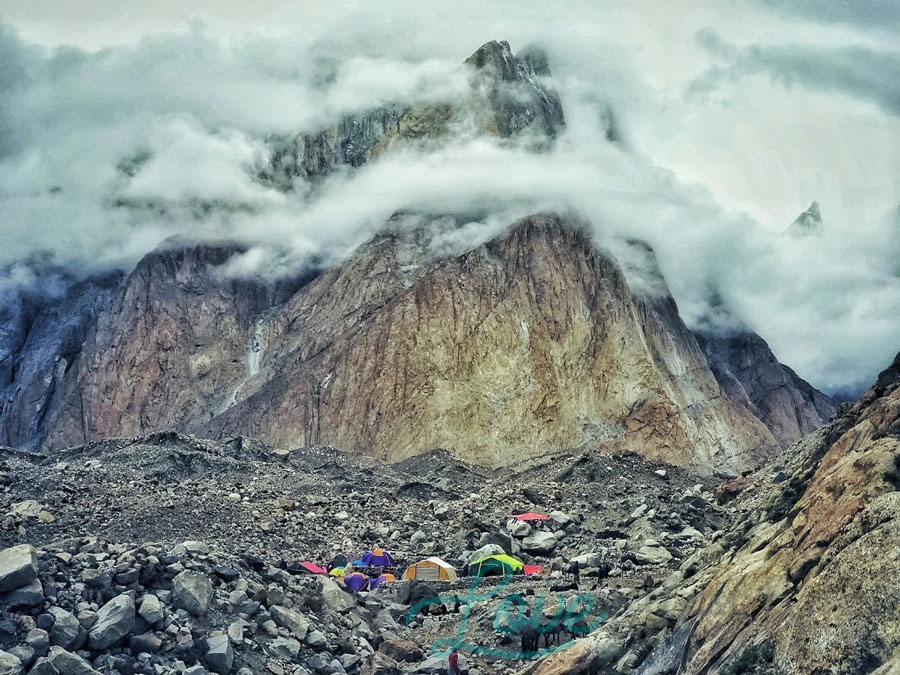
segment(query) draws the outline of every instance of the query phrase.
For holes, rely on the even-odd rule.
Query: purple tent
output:
[[[388,552],[380,548],[373,551],[365,553],[362,557],[362,559],[367,565],[380,567],[389,566],[394,566],[395,564],[394,560]]]
[[[370,589],[373,590],[377,589],[382,583],[392,581],[396,581],[396,577],[392,574],[383,574],[376,578],[377,579],[370,580]]]
[[[369,584],[369,580],[367,576],[361,573],[355,572],[344,576],[344,583],[348,590],[352,592],[356,592],[367,589]]]

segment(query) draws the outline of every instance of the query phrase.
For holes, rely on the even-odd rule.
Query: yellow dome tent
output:
[[[437,557],[430,557],[426,559],[409,566],[404,573],[402,579],[407,580],[417,579],[424,580],[432,580],[457,581],[457,575],[455,569],[448,563]]]

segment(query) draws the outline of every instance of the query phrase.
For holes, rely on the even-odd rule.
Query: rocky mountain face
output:
[[[394,238],[378,239],[329,278],[314,281],[282,310],[297,330],[283,333],[288,352],[277,349],[274,362],[291,373],[289,381],[275,373],[258,391],[222,415],[220,432],[229,435],[247,426],[276,445],[300,445],[318,441],[395,460],[436,446],[472,461],[498,467],[553,449],[604,443],[637,449],[649,456],[698,466],[713,456],[740,465],[749,460],[743,453],[769,450],[774,446],[766,428],[742,410],[719,403],[714,379],[701,370],[702,357],[683,325],[667,323],[649,303],[634,299],[615,261],[594,247],[579,227],[556,216],[538,216],[516,223],[504,236],[461,256],[439,261],[403,279]],[[381,298],[378,285],[359,284],[359,271],[386,266],[394,287],[389,298]],[[366,312],[367,303],[380,305],[377,311],[329,334],[323,311],[347,317]],[[307,339],[303,326],[316,327],[316,340]],[[669,330],[680,331],[683,342],[671,338]],[[288,411],[309,411],[291,420]],[[357,299],[361,288],[374,297]]]
[[[469,91],[462,99],[407,106],[389,103],[364,112],[348,115],[332,126],[315,134],[299,134],[291,138],[273,138],[269,140],[270,155],[267,165],[261,169],[261,178],[275,185],[289,189],[295,179],[317,182],[342,167],[358,167],[381,154],[390,146],[433,143],[453,132],[457,135],[487,134],[508,138],[528,133],[539,139],[552,139],[566,125],[558,94],[549,85],[551,74],[546,56],[539,49],[529,48],[514,56],[507,41],[491,41],[484,45],[465,61],[463,67],[468,74]]]
[[[57,408],[56,396],[64,386],[82,352],[82,345],[93,330],[101,313],[113,306],[121,290],[124,274],[111,273],[72,283],[61,278],[58,286],[66,290],[56,293],[24,291],[0,300],[0,445],[32,449],[39,445],[48,421],[47,416]]]
[[[642,675],[669,673],[830,673],[834,675],[872,673],[887,675],[900,669],[900,633],[897,622],[900,524],[900,354],[871,389],[830,424],[801,441],[781,460],[770,464],[750,479],[723,484],[716,492],[723,500],[739,492],[733,525],[712,544],[685,561],[659,587],[578,646],[530,666],[527,673],[606,673],[626,661]],[[678,617],[659,622],[662,611],[676,605]]]
[[[392,461],[442,447],[461,457],[496,467],[552,450],[592,446],[634,450],[652,458],[695,467],[736,472],[759,463],[779,448],[779,439],[745,401],[719,385],[698,342],[681,321],[670,295],[634,294],[614,259],[592,243],[579,224],[555,215],[537,215],[515,224],[504,235],[463,255],[429,256],[426,230],[396,221],[342,264],[279,296],[258,283],[224,278],[220,270],[241,248],[232,245],[166,246],[143,260],[128,278],[115,303],[100,315],[65,378],[52,384],[52,404],[38,421],[40,442],[56,447],[171,428],[215,438],[244,434],[285,448],[323,443]],[[779,405],[800,407],[793,415],[813,425],[814,405],[799,394]],[[17,437],[18,445],[33,442],[33,437]]]
[[[762,338],[749,330],[723,333],[716,333],[698,330],[695,334],[720,387],[731,397],[742,402],[761,420],[784,447],[800,440],[834,417],[837,410],[832,400],[807,383],[788,367],[778,361]]]
[[[502,236],[468,253],[443,257],[429,252],[428,227],[398,218],[340,266],[274,291],[261,282],[230,279],[221,272],[241,247],[230,244],[177,245],[171,242],[144,258],[101,312],[85,318],[84,347],[70,356],[61,378],[44,380],[40,414],[24,405],[26,393],[9,384],[12,397],[1,418],[10,445],[62,447],[98,439],[172,429],[218,438],[245,434],[285,448],[324,443],[391,461],[440,447],[473,461],[497,467],[551,450],[591,446],[634,450],[656,460],[735,472],[760,463],[794,434],[813,428],[828,412],[802,380],[782,379],[767,389],[752,359],[762,359],[776,376],[784,372],[762,343],[742,370],[707,356],[681,321],[670,295],[634,294],[614,259],[591,242],[580,225],[555,215],[537,215],[515,224]],[[722,376],[735,371],[748,383],[741,389]]]

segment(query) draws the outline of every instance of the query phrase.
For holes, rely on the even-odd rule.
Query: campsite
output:
[[[460,666],[470,675],[515,673],[539,656],[522,648],[518,611],[506,611],[521,598],[549,630],[562,602],[589,595],[595,603],[587,621],[619,615],[632,600],[649,592],[659,595],[635,621],[666,626],[675,620],[678,603],[663,603],[663,582],[727,522],[728,512],[715,504],[710,482],[677,468],[650,465],[633,455],[574,454],[543,458],[508,472],[494,473],[439,452],[384,466],[326,448],[305,449],[281,456],[262,445],[224,446],[183,436],[157,436],[131,443],[125,453],[116,441],[62,453],[48,466],[35,467],[27,456],[5,456],[6,470],[16,476],[18,492],[29,494],[37,508],[4,504],[14,529],[0,529],[3,547],[29,542],[40,547],[38,574],[44,588],[75,609],[71,588],[80,588],[98,609],[122,592],[135,591],[138,598],[161,597],[160,624],[139,623],[128,630],[151,631],[132,636],[136,649],[161,641],[146,663],[205,664],[216,634],[229,635],[234,673],[304,673],[361,672],[387,675],[446,672],[446,644],[460,643]],[[210,579],[202,616],[186,613],[173,579],[183,573]],[[540,638],[541,653],[584,639],[554,632],[553,645]],[[619,658],[648,654],[653,645],[636,638]],[[574,558],[584,562],[578,591],[566,571]],[[92,660],[120,657],[94,650]],[[171,625],[171,635],[157,629],[158,625]],[[608,577],[595,576],[609,564]],[[54,516],[37,518],[42,509]],[[113,516],[108,504],[120,505]]]

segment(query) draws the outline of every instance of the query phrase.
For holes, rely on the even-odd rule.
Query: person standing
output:
[[[448,659],[448,675],[459,675],[458,658],[458,653],[455,647],[451,649]]]

